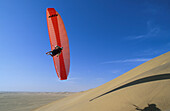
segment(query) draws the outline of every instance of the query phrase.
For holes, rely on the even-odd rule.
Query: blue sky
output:
[[[0,91],[20,91],[43,92],[76,91],[82,91],[99,86],[111,80],[141,64],[153,58],[169,51],[170,47],[170,1],[166,0],[89,0],[14,0],[0,0],[0,52],[1,50],[0,59]],[[47,56],[45,53],[50,50],[50,44],[47,27],[46,16],[46,8],[55,8],[63,18],[69,39],[71,62],[70,74],[68,80],[64,81],[60,81],[56,75],[54,65],[51,57]]]

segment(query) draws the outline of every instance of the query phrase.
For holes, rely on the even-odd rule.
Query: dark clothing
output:
[[[58,49],[54,49],[52,52],[52,56],[54,56],[58,54],[62,51],[62,48],[56,48]]]

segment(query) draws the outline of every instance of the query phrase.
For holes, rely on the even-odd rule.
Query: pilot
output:
[[[57,57],[60,55],[63,49],[64,48],[56,45],[54,50],[52,51],[50,51],[45,54],[49,55],[53,56],[52,57],[56,55],[57,55]]]

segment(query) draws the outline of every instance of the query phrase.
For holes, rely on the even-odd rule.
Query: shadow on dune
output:
[[[163,74],[151,76],[139,79],[126,84],[114,89],[100,95],[88,101],[92,101],[98,98],[113,92],[121,89],[124,88],[139,84],[148,82],[161,80],[170,79],[170,73],[166,73],[168,74]]]
[[[148,104],[148,106],[143,109],[142,109],[135,105],[132,105],[136,107],[136,110],[141,111],[161,111],[157,106],[156,108],[156,104]]]

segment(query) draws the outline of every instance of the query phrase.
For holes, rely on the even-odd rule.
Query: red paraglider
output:
[[[57,58],[57,56],[53,56],[54,65],[56,70],[56,72],[60,80],[66,80],[69,73],[70,65],[70,58],[69,43],[68,38],[64,24],[62,19],[58,12],[53,8],[47,8],[46,12],[47,20],[48,29],[50,41],[51,46],[51,50],[54,50],[56,46],[63,47],[63,49],[61,53]]]

